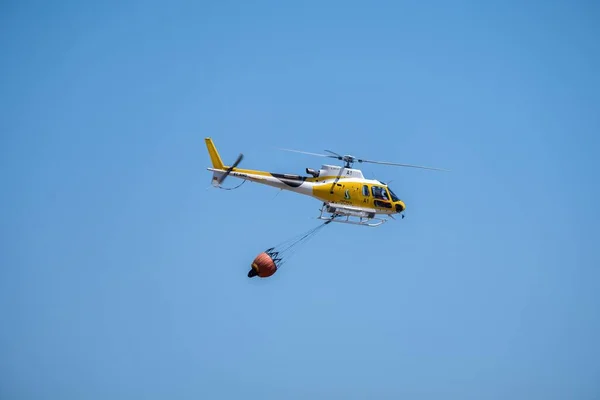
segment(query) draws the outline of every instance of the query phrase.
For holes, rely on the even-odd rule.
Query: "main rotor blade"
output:
[[[388,165],[406,167],[425,169],[449,172],[449,170],[445,169],[430,167],[415,165],[409,164],[393,163],[391,162],[375,161],[360,159],[358,159],[358,162],[361,162],[377,164]]]
[[[297,150],[290,149],[280,148],[280,150],[286,151],[299,153],[304,154],[317,156],[331,158],[339,158],[335,156],[321,154],[308,152]]]
[[[354,158],[354,160],[360,163],[369,163],[387,165],[406,167],[425,169],[431,170],[444,171],[449,172],[449,170],[445,169],[423,166],[408,164],[395,163],[389,162],[368,160],[362,159],[358,159]],[[344,156],[342,156],[334,152],[329,150],[324,150],[333,155],[329,155],[309,152],[291,149],[279,148],[279,150],[293,152],[321,157],[332,158],[340,160],[344,160]]]
[[[342,158],[344,157],[339,154],[329,150],[323,150],[329,153],[333,154],[340,160],[344,159]]]

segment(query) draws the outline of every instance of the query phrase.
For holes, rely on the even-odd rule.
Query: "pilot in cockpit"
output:
[[[379,199],[388,200],[387,192],[386,192],[385,188],[378,186],[373,186],[373,195],[374,197]]]

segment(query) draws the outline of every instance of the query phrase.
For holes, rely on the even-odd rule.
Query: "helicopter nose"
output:
[[[397,214],[403,212],[406,208],[405,203],[402,201],[398,201],[395,206]]]

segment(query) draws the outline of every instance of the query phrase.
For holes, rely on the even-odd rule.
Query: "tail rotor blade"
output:
[[[234,163],[230,168],[232,169],[236,167],[237,167],[237,166],[243,159],[243,155],[241,152],[238,157]]]

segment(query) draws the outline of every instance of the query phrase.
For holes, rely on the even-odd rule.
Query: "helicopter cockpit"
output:
[[[381,186],[373,185],[372,188],[372,193],[374,198],[382,200],[389,201],[390,199],[387,192],[385,187]]]
[[[392,202],[395,204],[395,208],[397,212],[401,212],[405,210],[406,207],[404,203],[392,190],[388,185],[387,189],[391,197]]]
[[[393,202],[397,202],[401,200],[400,199],[392,190],[388,185],[387,189],[391,197],[391,199]]]
[[[381,185],[373,185],[371,189],[373,197],[374,197],[376,202],[383,205],[387,207],[393,207],[388,201],[392,203],[397,212],[402,212],[405,208],[404,202],[395,194],[391,188],[382,182],[380,181]]]

